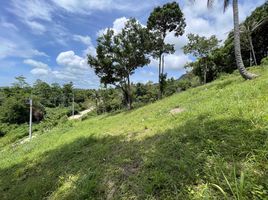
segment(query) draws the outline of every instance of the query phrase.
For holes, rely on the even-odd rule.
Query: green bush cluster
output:
[[[268,57],[266,57],[261,60],[261,64],[262,66],[267,65],[268,65]]]

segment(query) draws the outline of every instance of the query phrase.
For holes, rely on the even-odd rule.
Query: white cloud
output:
[[[83,51],[83,56],[86,57],[88,55],[96,56],[96,49],[93,45],[89,45],[91,46],[87,46],[89,47]]]
[[[3,18],[1,18],[0,21],[0,26],[4,28],[16,31],[18,30],[17,26],[12,23],[11,23],[7,21]]]
[[[87,64],[87,63],[86,59],[82,58],[83,57],[78,56],[72,51],[65,51],[67,52],[62,52],[57,56],[56,60],[58,64],[64,66],[72,68],[87,69],[90,67]]]
[[[39,35],[45,34],[50,35],[53,40],[49,43],[53,44],[58,43],[56,44],[66,45],[67,44],[66,40],[70,39],[70,35],[68,30],[63,26],[61,25],[61,21],[57,20],[58,21],[54,20],[55,15],[63,17],[57,12],[57,8],[53,5],[51,1],[39,0],[26,0],[22,1],[12,0],[11,5],[7,10],[18,18],[19,22],[20,21],[28,27],[29,27],[32,33]]]
[[[35,68],[31,70],[30,73],[34,75],[40,76],[44,76],[49,74],[49,70],[40,68]]]
[[[75,41],[83,42],[82,43],[88,46],[83,52],[83,56],[86,57],[88,54],[91,55],[95,56],[96,54],[96,50],[94,46],[90,37],[90,36],[74,35],[73,38]]]
[[[65,83],[71,81],[76,85],[74,86],[83,87],[97,87],[99,83],[99,80],[92,70],[87,64],[86,58],[81,57],[75,54],[74,51],[65,51],[67,52],[62,52],[57,56],[56,61],[58,65],[52,68],[45,63],[31,59],[24,60],[24,63],[33,67],[30,73],[40,78],[40,76],[47,81],[54,82]]]
[[[132,12],[135,12],[143,10],[148,8],[156,4],[157,0],[145,1],[134,0],[130,1],[122,0],[52,0],[57,6],[69,12],[76,13],[85,14],[89,14],[94,11],[116,10]]]
[[[8,9],[9,11],[17,16],[18,16],[21,21],[32,29],[35,33],[40,34],[44,33],[46,31],[46,27],[44,25],[39,22],[39,20],[50,22],[52,21],[52,15],[53,7],[49,5],[46,1],[38,0],[28,0],[22,1],[12,0],[12,7]]]
[[[49,69],[48,65],[42,62],[33,60],[34,59],[27,59],[23,61],[24,63],[36,68],[45,69]]]
[[[190,61],[190,60],[187,55],[182,54],[178,55],[174,54],[169,54],[171,55],[166,55],[164,59],[165,59],[165,68],[168,69],[183,69],[186,63]]]
[[[12,37],[12,34],[10,34],[10,36],[11,40],[4,38],[0,36],[0,45],[1,43],[0,50],[0,59],[2,59],[8,57],[13,57],[30,58],[36,56],[43,56],[48,57],[48,55],[46,53],[38,51],[38,50],[33,48],[30,43],[23,39],[25,38],[17,37]]]
[[[121,17],[116,19],[115,19],[113,23],[113,26],[109,29],[112,29],[113,30],[115,34],[119,34],[121,32],[125,25],[128,20],[126,17]],[[97,36],[100,36],[107,32],[108,28],[104,28],[106,29],[102,29],[97,32]]]
[[[40,34],[44,34],[42,33],[46,32],[46,27],[40,23],[39,23],[35,21],[25,21],[25,25],[26,24],[35,32],[33,33]]]
[[[152,71],[148,71],[143,69],[141,72],[142,75],[149,77],[155,76],[155,75]]]
[[[51,68],[46,64],[42,62],[31,59],[27,59],[23,61],[23,63],[29,65],[34,68],[29,72],[32,74],[38,76],[42,76],[49,75],[50,72],[51,74]]]
[[[77,41],[81,42],[86,45],[92,45],[92,42],[90,37],[89,36],[75,35],[74,34],[73,38],[76,42]]]
[[[97,87],[99,83],[99,80],[92,69],[88,66],[86,57],[82,57],[75,54],[74,51],[65,51],[67,52],[62,52],[58,55],[56,60],[58,65],[57,69],[53,71],[53,75],[54,75],[56,79],[66,80],[70,80],[77,84],[78,85],[84,85]]]

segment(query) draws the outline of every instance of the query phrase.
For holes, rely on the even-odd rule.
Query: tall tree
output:
[[[62,88],[64,102],[64,106],[70,106],[72,101],[73,95],[73,83],[71,82],[64,84]]]
[[[88,64],[94,69],[96,74],[100,77],[100,81],[106,85],[111,84],[121,88],[125,97],[126,102],[128,109],[132,109],[132,103],[131,84],[130,77],[138,67],[142,67],[150,63],[149,55],[150,49],[150,42],[149,35],[147,29],[143,27],[138,23],[136,19],[132,18],[125,25],[122,31],[116,36],[113,31],[109,30],[102,36],[98,38],[97,53],[96,57],[89,55],[88,58]]]
[[[188,54],[192,54],[194,56],[199,59],[203,59],[201,60],[205,62],[197,62],[200,64],[204,64],[202,68],[203,74],[203,82],[206,83],[207,81],[208,62],[209,56],[212,52],[214,50],[218,47],[219,41],[216,37],[215,35],[211,36],[210,38],[206,38],[206,37],[192,34],[188,34],[187,36],[189,41],[188,44],[183,47],[184,53]]]
[[[49,84],[39,79],[37,79],[33,86],[33,89],[32,94],[35,95],[40,98],[40,102],[42,105],[50,107],[51,105],[50,99],[52,92],[52,90]]]
[[[163,54],[165,53],[167,54],[174,53],[174,45],[167,44],[166,45],[164,40],[165,40],[167,33],[172,32],[173,32],[176,37],[183,35],[186,24],[184,19],[183,14],[177,2],[171,2],[173,3],[168,3],[164,5],[161,7],[156,7],[150,15],[147,22],[147,26],[150,31],[152,31],[155,37],[154,42],[155,40],[154,51],[153,56],[159,59],[159,97],[161,97],[163,92],[161,88],[164,88],[160,85],[165,81],[161,80],[165,78],[164,71],[164,64],[162,60],[163,58]]]
[[[257,65],[257,62],[254,47],[252,39],[252,35],[255,31],[268,23],[268,17],[267,17],[265,18],[264,18],[259,21],[251,20],[247,20],[242,24],[241,24],[240,28],[240,32],[246,35],[251,53],[253,58],[254,64]]]
[[[233,14],[234,32],[234,39],[235,55],[237,66],[239,71],[241,75],[244,79],[251,79],[255,77],[256,77],[256,75],[248,72],[245,67],[242,58],[240,42],[240,38],[239,19],[239,13],[238,4],[238,0],[232,0],[233,9]],[[224,11],[225,11],[231,1],[231,0],[224,0]],[[208,7],[212,6],[213,2],[213,0],[209,0],[207,1]]]

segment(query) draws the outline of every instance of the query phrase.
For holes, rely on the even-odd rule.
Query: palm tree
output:
[[[240,38],[239,19],[239,13],[238,4],[238,0],[234,0],[232,1],[233,7],[233,13],[234,31],[234,39],[235,55],[237,66],[240,73],[243,78],[246,79],[246,80],[255,78],[257,76],[254,74],[252,74],[247,71],[245,67],[242,59],[240,42]],[[225,11],[229,4],[231,0],[224,0],[224,11]],[[207,1],[208,7],[212,6],[213,2],[213,0],[209,0]]]
[[[257,22],[253,20],[249,21],[245,21],[240,27],[240,32],[246,35],[247,39],[249,43],[250,50],[253,57],[254,64],[257,65],[257,63],[254,48],[252,40],[252,35],[257,29],[261,27],[268,22],[268,17]]]

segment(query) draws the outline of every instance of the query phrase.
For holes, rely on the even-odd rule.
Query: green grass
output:
[[[268,192],[268,67],[256,67],[251,70],[260,75],[256,80],[245,81],[236,73],[222,78],[212,83],[183,92],[157,102],[132,111],[115,114],[109,114],[92,117],[83,121],[72,123],[56,128],[49,132],[39,135],[30,142],[22,144],[9,144],[0,148],[0,199],[90,199],[182,199],[249,199],[267,199]],[[174,108],[183,108],[184,112],[173,115],[169,112]]]

